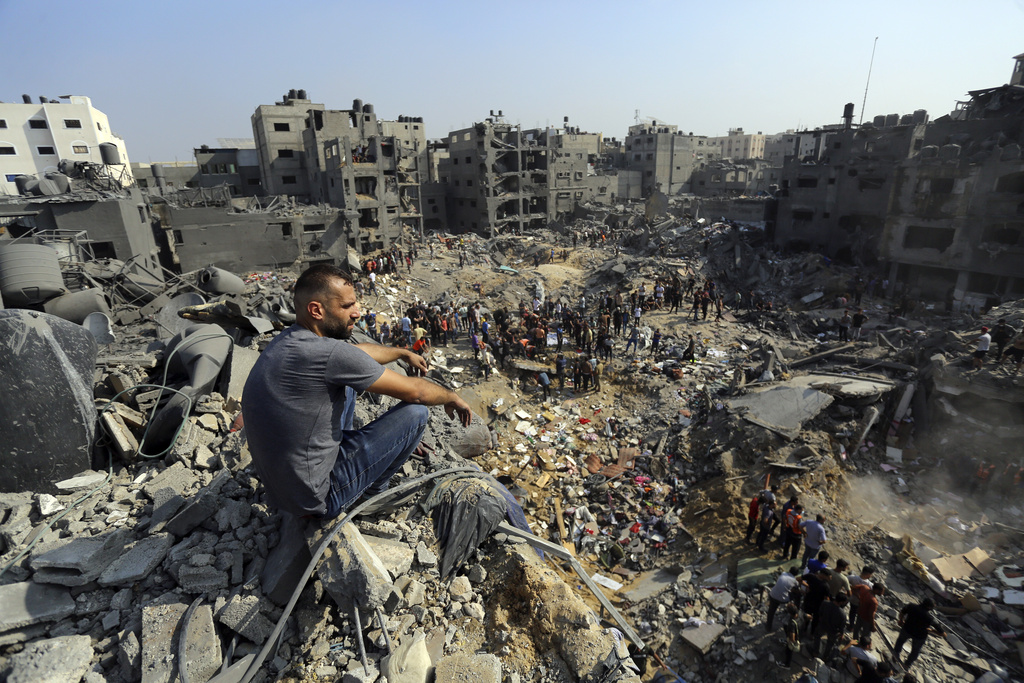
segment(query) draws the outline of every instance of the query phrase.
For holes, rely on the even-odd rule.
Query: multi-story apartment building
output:
[[[716,154],[717,158],[726,158],[735,160],[762,159],[765,153],[766,136],[760,132],[753,134],[744,133],[743,128],[736,128],[728,130],[728,135],[707,138],[707,145]]]
[[[714,152],[708,145],[708,137],[679,132],[677,126],[656,122],[637,124],[629,127],[625,147],[627,169],[641,172],[642,194],[647,196],[657,189],[670,195],[691,192],[690,182],[693,171],[715,157]]]
[[[269,195],[290,195],[301,201],[311,201],[311,192],[303,143],[303,131],[308,123],[308,111],[324,111],[325,105],[311,102],[305,90],[292,89],[280,101],[272,105],[259,105],[251,117],[263,191]]]
[[[92,106],[90,98],[82,96],[71,96],[54,99],[42,97],[35,104],[30,96],[24,94],[22,103],[0,103],[0,194],[20,194],[14,179],[19,175],[30,176],[41,179],[48,173],[58,173],[60,162],[84,162],[111,167],[109,174],[122,187],[134,186],[134,179],[124,140],[112,132],[107,115]]]

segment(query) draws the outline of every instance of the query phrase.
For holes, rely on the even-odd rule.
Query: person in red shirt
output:
[[[885,585],[879,580],[869,588],[863,584],[852,586],[853,590],[859,601],[857,616],[853,630],[853,639],[858,640],[875,632],[876,628],[875,618],[878,606],[878,598],[885,594]]]
[[[748,525],[746,533],[745,540],[747,543],[751,543],[751,538],[756,527],[759,516],[760,494],[753,497],[749,505],[748,516]]]

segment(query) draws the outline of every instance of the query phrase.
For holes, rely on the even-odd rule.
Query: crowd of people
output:
[[[763,552],[771,552],[766,543],[777,542],[783,560],[795,561],[802,547],[802,559],[780,575],[768,593],[766,632],[774,632],[776,615],[781,611],[783,620],[783,650],[779,664],[787,669],[791,666],[793,652],[798,652],[806,645],[809,655],[837,666],[845,665],[859,683],[893,683],[894,663],[907,672],[902,680],[907,683],[917,680],[910,670],[920,654],[929,635],[945,635],[931,612],[935,606],[930,599],[903,607],[898,617],[899,635],[893,646],[893,660],[887,660],[874,650],[878,634],[876,618],[880,602],[887,594],[884,582],[875,579],[875,567],[865,564],[858,573],[852,572],[849,560],[838,558],[831,567],[831,555],[825,548],[828,541],[824,515],[807,516],[796,494],[777,509],[779,487],[774,484],[752,498],[747,509],[748,521],[746,540],[750,544],[756,530],[756,547]],[[911,648],[905,660],[901,660],[904,647],[909,641]]]

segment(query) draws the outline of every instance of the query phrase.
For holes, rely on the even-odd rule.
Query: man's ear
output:
[[[311,318],[317,320],[321,320],[324,318],[325,310],[323,304],[316,300],[312,300],[307,303],[306,309]]]

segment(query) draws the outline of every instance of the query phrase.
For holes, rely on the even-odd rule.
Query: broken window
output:
[[[46,120],[34,119],[29,120],[29,125],[31,129],[46,129],[48,128]]]
[[[275,122],[273,125],[275,132],[290,132],[290,124],[286,122]]]
[[[184,244],[183,234],[181,230],[172,230],[173,239],[174,241],[174,245],[179,246]]]
[[[294,158],[294,150],[290,149],[280,149],[278,152],[278,158]]]
[[[0,129],[5,129],[8,127],[5,119],[0,119]]]
[[[282,183],[292,185],[297,184],[297,177],[293,175],[289,175],[287,176],[282,176]]]
[[[954,179],[950,178],[932,178],[930,184],[930,192],[933,194],[948,194],[952,193],[954,185]]]
[[[934,248],[943,251],[952,244],[955,236],[955,228],[919,226],[908,226],[904,235],[903,246],[909,249]]]
[[[74,145],[72,148],[74,154],[88,154],[88,147],[84,145]]]
[[[811,177],[802,177],[797,179],[797,188],[816,188],[818,184],[818,179]]]
[[[38,146],[37,149],[38,154],[44,156],[56,155],[54,147],[50,146]]]
[[[652,154],[654,153],[647,153],[646,158],[648,160],[653,160],[654,155]]]
[[[325,224],[303,224],[303,232],[321,232],[325,230]]]
[[[1014,246],[1021,243],[1021,237],[1024,232],[1024,228],[1004,225],[1002,226],[991,226],[985,232],[984,241],[995,242],[1002,244]]]
[[[1021,194],[1024,193],[1024,172],[1018,172],[1005,175],[1001,177],[997,180],[995,192],[1000,192]]]
[[[113,259],[117,258],[117,254],[114,245],[113,241],[108,241],[104,242],[94,242],[90,243],[91,250],[96,259]]]
[[[64,119],[63,122],[65,128],[70,129],[81,129],[82,125],[81,120],[75,119]]]

